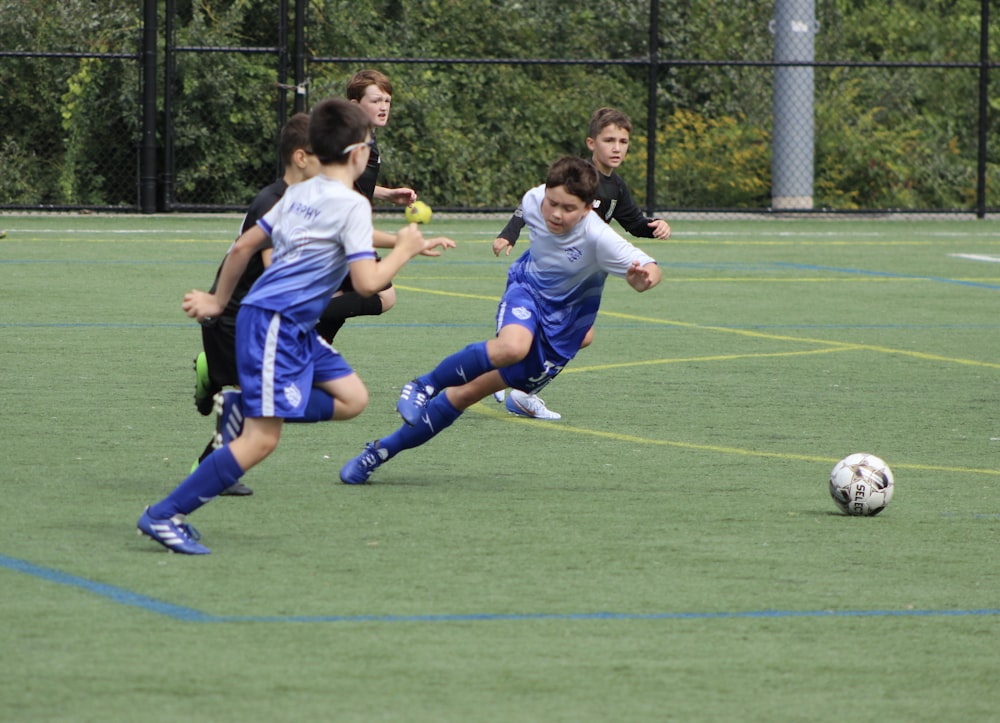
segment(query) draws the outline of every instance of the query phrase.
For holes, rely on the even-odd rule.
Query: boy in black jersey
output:
[[[615,171],[623,162],[628,150],[632,125],[626,113],[613,108],[603,107],[592,113],[586,143],[592,154],[592,162],[598,171],[599,185],[598,196],[592,208],[605,222],[617,221],[627,232],[636,237],[668,239],[672,230],[665,220],[645,216],[635,202],[625,182]],[[560,419],[561,415],[549,409],[539,397],[512,389],[506,397],[506,407],[512,414],[541,419]],[[503,252],[509,255],[525,224],[519,207],[492,244],[495,256]],[[582,346],[588,346],[593,340],[593,328],[588,333]],[[493,395],[498,402],[505,402],[504,391]]]
[[[355,183],[355,188],[372,202],[378,200],[404,206],[412,204],[417,198],[417,192],[408,187],[387,187],[378,185],[378,178],[381,166],[381,158],[377,142],[376,130],[386,126],[390,115],[393,90],[390,79],[378,70],[367,69],[356,72],[349,80],[346,87],[346,99],[357,104],[366,112],[373,126],[371,154],[365,170]],[[394,306],[396,299],[395,289],[390,285],[375,295],[365,297],[355,293],[349,277],[323,313],[317,326],[317,331],[330,342],[348,318],[359,316],[376,316],[386,312]],[[396,240],[395,234],[374,229],[373,246],[377,248],[394,248]],[[452,249],[456,243],[447,237],[434,237],[432,245]],[[437,255],[441,252],[431,251],[423,255]]]

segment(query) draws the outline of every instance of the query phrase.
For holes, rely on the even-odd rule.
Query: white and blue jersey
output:
[[[529,190],[524,196],[521,205],[524,220],[530,232],[530,247],[509,267],[507,288],[498,310],[498,330],[508,323],[526,326],[534,335],[533,348],[522,362],[500,370],[503,377],[510,386],[529,392],[537,391],[561,370],[578,352],[586,334],[596,319],[606,278],[609,274],[623,278],[635,260],[642,266],[656,261],[619,235],[595,213],[589,213],[565,234],[554,234],[547,228],[541,210],[545,189],[544,185]]]
[[[281,200],[257,222],[272,239],[273,248],[272,262],[244,298],[237,318],[236,347],[244,416],[251,417],[302,417],[312,383],[340,378],[353,372],[348,363],[314,331],[317,320],[348,273],[351,261],[376,258],[372,243],[373,230],[370,204],[365,197],[337,181],[321,175],[289,187]]]
[[[376,258],[372,243],[373,230],[370,205],[365,197],[340,183],[321,174],[307,181],[292,185],[277,204],[259,220],[258,225],[272,238],[273,252],[271,265],[262,275],[241,303],[279,312],[286,318],[311,330],[348,273],[350,261]]]

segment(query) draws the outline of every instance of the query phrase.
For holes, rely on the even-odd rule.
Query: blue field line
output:
[[[449,623],[476,622],[569,621],[628,621],[805,618],[875,617],[959,617],[1000,615],[999,608],[929,610],[925,609],[823,610],[771,610],[724,612],[657,612],[649,613],[604,611],[573,613],[475,613],[388,615],[244,616],[213,615],[191,608],[176,605],[107,584],[100,583],[60,571],[35,565],[26,561],[0,555],[0,567],[94,594],[118,604],[136,608],[184,622],[215,623]]]
[[[87,591],[116,603],[145,610],[151,612],[181,620],[197,622],[210,620],[214,617],[196,610],[171,604],[111,585],[100,583],[53,569],[41,567],[25,561],[0,555],[0,567],[27,574],[55,583]]]

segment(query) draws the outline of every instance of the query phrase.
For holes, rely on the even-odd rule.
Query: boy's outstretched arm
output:
[[[656,263],[652,262],[643,265],[637,260],[632,262],[632,264],[626,273],[626,279],[630,286],[640,293],[654,287],[659,283],[662,277],[662,271]]]
[[[242,234],[227,254],[220,271],[218,283],[214,294],[193,289],[185,295],[181,307],[187,315],[200,321],[204,319],[221,315],[229,301],[237,283],[244,272],[251,256],[267,244],[268,237],[261,227],[255,225]]]
[[[350,277],[354,290],[363,296],[371,296],[387,286],[395,275],[410,259],[440,244],[438,240],[425,238],[415,223],[411,223],[401,229],[396,235],[396,241],[392,251],[379,262],[371,258],[350,262]]]
[[[374,198],[391,202],[397,205],[410,205],[417,200],[417,193],[412,189],[408,187],[391,188],[377,185],[374,191]]]
[[[449,237],[442,236],[438,236],[428,239],[429,246],[422,251],[420,255],[432,257],[440,256],[443,250],[456,247],[457,243]],[[396,244],[396,235],[376,229],[373,231],[373,247],[378,248],[394,248]],[[441,250],[437,250],[439,246]]]

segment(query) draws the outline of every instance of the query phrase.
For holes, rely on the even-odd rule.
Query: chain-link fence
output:
[[[240,45],[241,32],[199,28],[169,0],[157,17],[147,4],[131,30],[100,50],[31,48],[30,33],[17,40],[10,28],[0,30],[0,86],[5,92],[0,113],[0,209],[115,209],[129,211],[240,210],[276,175],[276,138],[284,118],[318,98],[342,94],[347,77],[363,67],[378,67],[392,76],[395,87],[392,124],[379,138],[389,179],[417,187],[439,210],[508,210],[558,153],[585,153],[586,118],[597,105],[618,105],[632,116],[634,127],[628,161],[620,170],[642,205],[657,211],[986,212],[1000,208],[997,156],[1000,134],[986,111],[1000,96],[989,74],[997,65],[989,53],[988,0],[982,0],[981,13],[955,25],[953,45],[965,49],[961,57],[839,61],[815,58],[815,31],[821,28],[801,0],[781,0],[767,10],[772,20],[744,30],[753,39],[732,38],[732,46],[768,47],[768,58],[700,59],[666,56],[663,38],[675,31],[657,20],[657,2],[646,5],[646,52],[630,57],[418,57],[337,55],[321,18],[309,17],[304,1],[281,0],[255,45]],[[825,57],[836,52],[835,40],[825,40]],[[703,38],[687,38],[690,49],[706,44]]]

